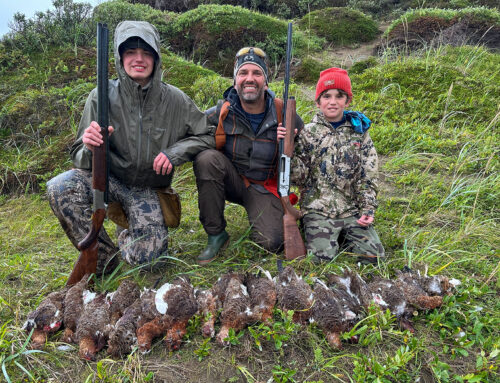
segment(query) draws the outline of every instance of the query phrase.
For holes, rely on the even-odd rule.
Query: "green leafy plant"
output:
[[[199,348],[194,351],[194,353],[198,356],[198,360],[200,361],[209,356],[210,354],[211,347],[210,338],[205,338],[199,347]]]
[[[233,328],[230,328],[228,334],[228,336],[223,340],[228,342],[233,346],[241,344],[240,339],[245,333],[245,332],[246,331],[242,330],[237,333],[235,331]]]
[[[282,349],[286,342],[290,340],[291,336],[297,332],[301,325],[293,322],[292,318],[294,312],[290,310],[286,312],[279,309],[275,309],[275,318],[272,324],[260,323],[256,326],[250,326],[248,329],[252,337],[253,337],[255,346],[262,352],[262,340],[270,341],[273,342],[276,350]]]
[[[283,367],[279,365],[275,365],[272,370],[273,378],[274,382],[278,383],[295,382],[297,381],[292,377],[298,372],[296,370],[288,368],[289,367],[283,368]]]

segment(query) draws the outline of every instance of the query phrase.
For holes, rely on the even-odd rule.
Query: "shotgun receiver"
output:
[[[301,217],[301,212],[293,207],[290,202],[289,196],[290,192],[290,163],[294,148],[296,107],[296,103],[294,97],[288,98],[288,92],[290,77],[290,67],[292,44],[292,23],[288,23],[288,27],[286,60],[284,86],[284,105],[283,109],[284,117],[283,122],[286,129],[286,135],[284,139],[280,141],[279,146],[280,156],[279,161],[278,190],[284,211],[283,221],[284,233],[284,246],[285,258],[290,260],[306,255],[306,250],[297,222]]]
[[[103,225],[104,218],[106,217],[106,211],[108,199],[107,193],[108,189],[108,151],[109,147],[108,136],[109,115],[108,110],[108,41],[109,31],[106,24],[97,23],[97,92],[98,104],[97,111],[98,123],[101,129],[103,144],[93,149],[92,168],[93,210],[90,230],[84,239],[77,244],[80,251],[79,257],[67,281],[67,286],[72,285],[80,281],[85,274],[91,274],[96,272],[98,256],[98,235]]]

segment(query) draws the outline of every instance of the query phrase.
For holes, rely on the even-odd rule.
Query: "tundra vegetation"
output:
[[[11,23],[12,31],[0,41],[0,349],[1,380],[9,382],[28,381],[74,382],[413,382],[493,382],[499,379],[500,328],[499,227],[500,57],[498,47],[499,14],[493,1],[394,1],[372,0],[326,1],[302,0],[246,1],[246,9],[224,1],[178,1],[104,2],[95,8],[68,0],[54,0],[53,9],[29,19],[18,13]],[[454,278],[462,282],[440,308],[420,313],[415,319],[416,334],[401,330],[389,313],[372,310],[363,324],[344,336],[359,335],[358,344],[344,343],[344,350],[332,350],[315,324],[301,327],[291,323],[291,314],[275,310],[273,324],[256,324],[237,334],[229,333],[229,346],[223,348],[200,336],[200,317],[192,320],[180,351],[168,353],[161,341],[154,343],[151,354],[143,355],[136,351],[122,359],[112,359],[101,353],[96,364],[79,361],[74,345],[65,350],[57,334],[49,339],[42,353],[28,348],[29,335],[21,327],[27,315],[48,294],[63,287],[78,253],[64,235],[45,198],[45,183],[53,176],[71,167],[68,154],[87,94],[95,85],[95,21],[107,21],[112,29],[121,18],[148,20],[157,26],[162,36],[163,79],[187,92],[202,109],[213,105],[230,83],[231,55],[241,46],[253,44],[264,48],[272,58],[272,89],[282,94],[282,60],[286,38],[286,20],[279,18],[281,9],[290,9],[280,17],[294,17],[295,26],[292,95],[296,96],[298,112],[307,123],[314,116],[314,80],[322,69],[343,63],[338,56],[330,54],[332,47],[360,45],[363,40],[327,42],[317,29],[301,24],[311,10],[348,6],[371,16],[370,22],[380,25],[382,18],[395,20],[380,41],[375,55],[356,59],[351,72],[355,108],[373,119],[371,133],[381,159],[379,203],[375,223],[388,254],[387,262],[376,267],[356,265],[355,258],[344,252],[332,264],[314,264],[308,258],[290,263],[308,281],[349,268],[368,278],[372,275],[391,277],[404,266]],[[258,265],[277,275],[276,255],[265,251],[250,240],[244,210],[235,204],[225,205],[231,244],[222,257],[202,268],[196,264],[196,257],[205,246],[206,236],[198,220],[197,193],[190,164],[176,170],[174,186],[183,200],[181,226],[171,231],[168,265],[162,273],[149,274],[122,264],[114,274],[96,281],[97,290],[115,289],[121,279],[131,278],[145,288],[171,280],[179,274],[187,274],[195,286],[208,287],[226,270],[255,271]],[[351,23],[354,30],[359,27],[346,10],[335,23]],[[155,4],[178,4],[176,9],[152,9]],[[462,39],[464,27],[467,35],[486,38]],[[454,9],[421,9],[423,5]],[[113,233],[113,224],[106,222],[107,229]]]

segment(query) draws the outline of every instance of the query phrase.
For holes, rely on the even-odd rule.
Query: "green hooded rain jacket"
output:
[[[167,175],[157,175],[153,169],[153,161],[161,151],[166,155],[175,167],[193,159],[197,153],[208,148],[215,148],[214,132],[216,126],[208,126],[205,114],[198,109],[192,100],[179,89],[161,81],[161,60],[159,35],[155,27],[146,22],[134,21],[123,21],[116,27],[114,39],[114,54],[118,79],[109,80],[109,121],[114,130],[109,139],[110,154],[110,173],[127,185],[152,187],[157,188],[170,186],[174,171]],[[150,83],[143,88],[129,77],[123,69],[118,47],[129,38],[138,36],[148,43],[158,55]],[[92,152],[86,148],[82,141],[84,131],[92,121],[97,121],[97,89],[94,89],[87,99],[77,134],[77,138],[70,151],[72,161],[76,168],[91,169]]]

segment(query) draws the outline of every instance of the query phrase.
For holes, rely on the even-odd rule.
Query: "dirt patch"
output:
[[[326,51],[328,52],[328,60],[343,68],[347,69],[357,62],[368,59],[370,57],[377,55],[377,48],[382,42],[381,38],[378,38],[370,42],[357,44],[349,46],[336,46],[332,44]],[[390,24],[391,23],[383,23],[379,25],[379,29],[383,34]]]
[[[483,45],[493,50],[500,51],[500,27],[488,25],[487,23],[471,19],[472,18],[465,18],[440,32],[436,38],[432,42],[433,44],[458,46],[463,45]]]
[[[408,23],[400,23],[389,33],[385,40],[376,49],[378,53],[382,53],[385,49],[390,48],[408,52],[431,46],[446,45],[459,46],[467,44],[470,45],[483,45],[490,49],[496,50],[500,50],[500,27],[484,21],[476,20],[471,16],[446,20],[430,16],[426,16]]]

